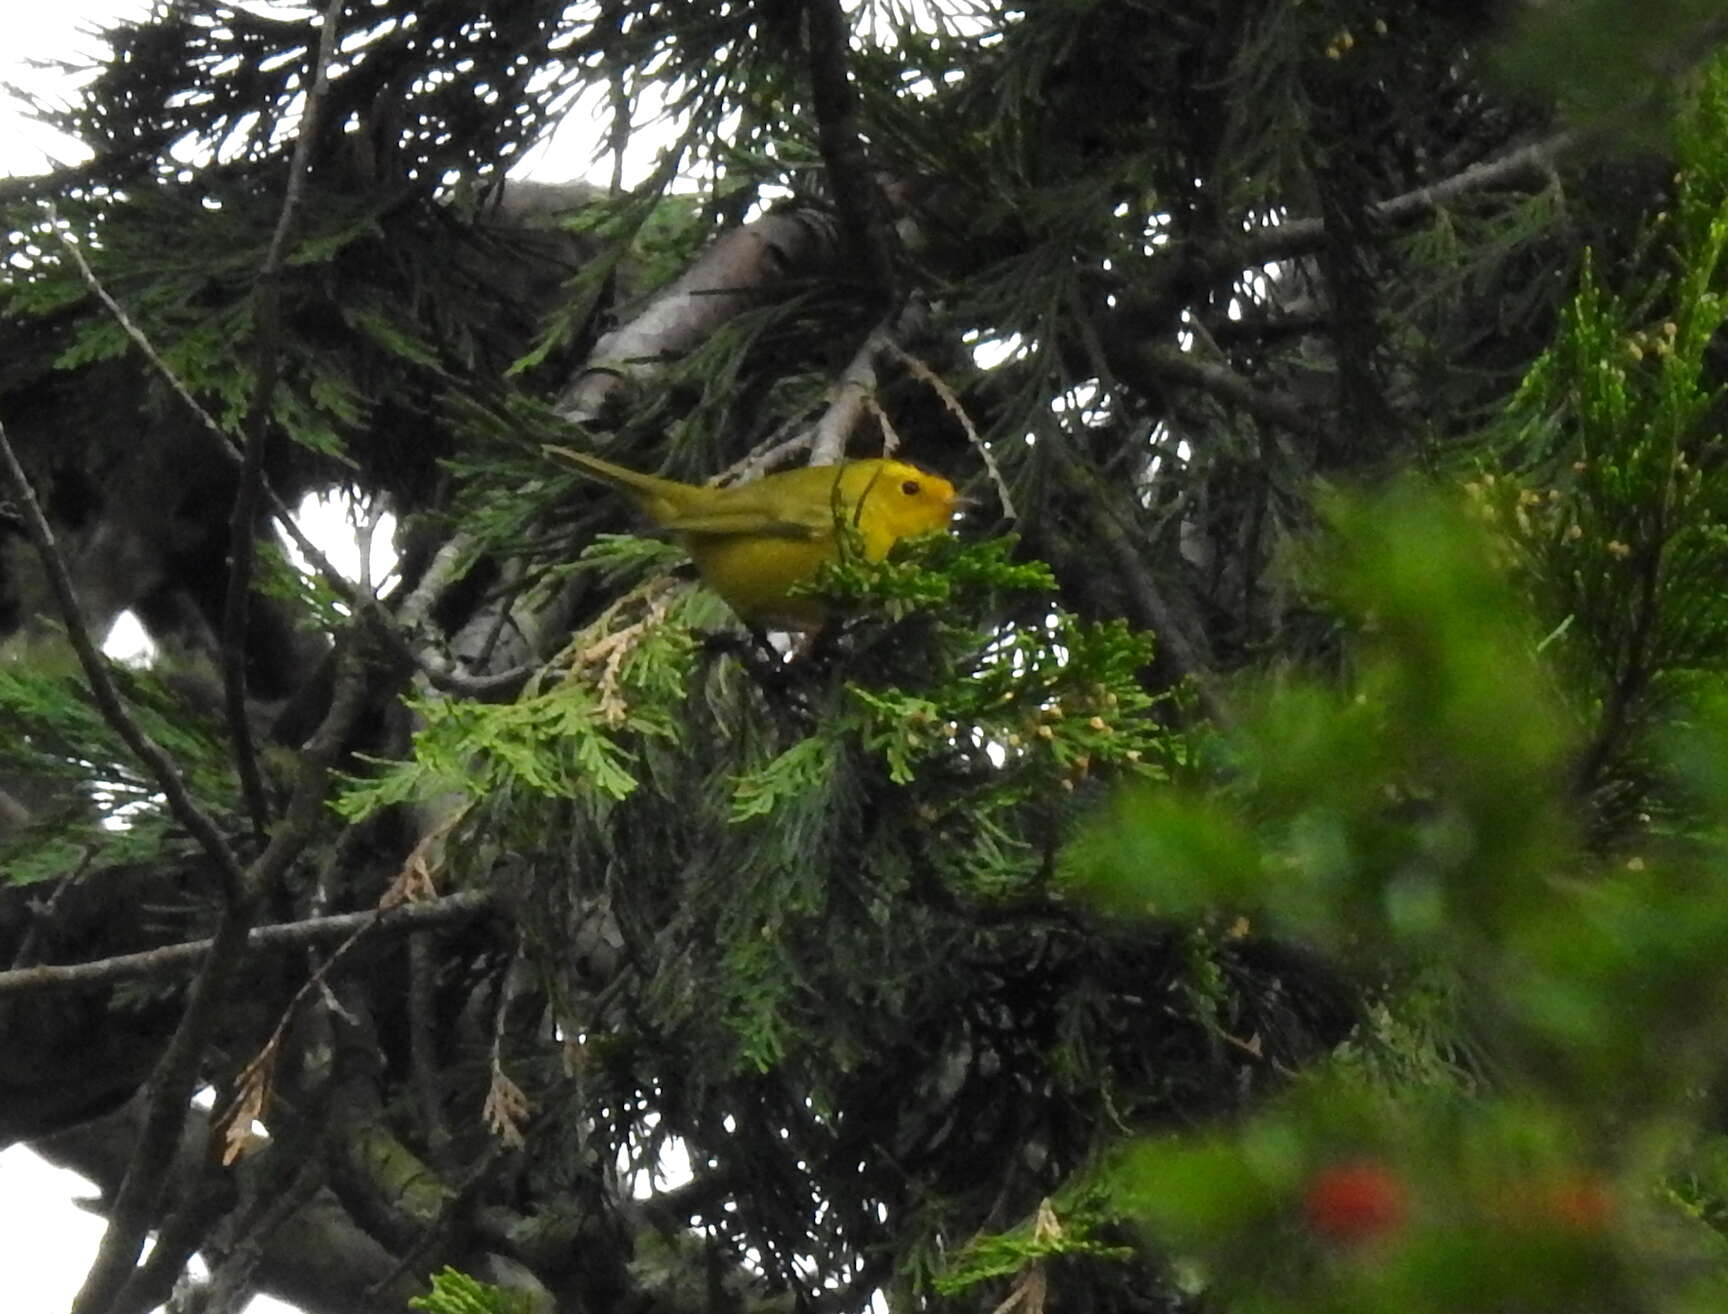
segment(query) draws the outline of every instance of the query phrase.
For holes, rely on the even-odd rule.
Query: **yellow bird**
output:
[[[817,598],[791,595],[794,587],[813,578],[822,564],[837,558],[840,523],[851,524],[860,535],[867,560],[880,562],[898,539],[947,528],[961,502],[949,480],[896,460],[873,459],[781,471],[744,484],[725,487],[699,486],[631,470],[586,453],[549,445],[544,449],[571,462],[588,475],[628,493],[649,518],[678,537],[705,582],[749,625],[794,629],[813,629],[824,620],[824,608]]]

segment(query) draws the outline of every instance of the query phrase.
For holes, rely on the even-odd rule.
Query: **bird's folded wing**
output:
[[[665,519],[663,527],[678,533],[713,535],[750,535],[798,540],[808,540],[833,531],[832,515],[825,515],[819,520],[805,520],[791,517],[778,508],[772,514],[757,508],[737,508],[686,513]]]

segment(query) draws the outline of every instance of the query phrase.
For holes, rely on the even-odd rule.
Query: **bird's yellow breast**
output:
[[[814,578],[823,564],[836,558],[837,550],[834,538],[803,540],[735,535],[685,535],[682,540],[704,582],[746,622],[788,629],[811,629],[821,624],[825,611],[818,598],[792,595],[791,589]]]

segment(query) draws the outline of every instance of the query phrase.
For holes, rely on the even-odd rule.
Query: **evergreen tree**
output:
[[[111,58],[59,123],[89,146],[90,162],[3,185],[8,274],[0,302],[0,1045],[0,1130],[100,1183],[109,1228],[77,1310],[235,1309],[264,1289],[307,1308],[567,1310],[1006,1309],[1707,1309],[1720,1286],[1721,777],[1721,354],[1728,210],[1728,79],[1712,4],[1538,6],[1291,0],[910,5],[329,1],[319,13],[179,0],[110,34]],[[813,641],[772,646],[745,632],[616,496],[546,457],[551,442],[693,481],[892,451],[962,483],[975,500],[956,536],[908,543],[874,567],[847,550],[816,584],[835,617]],[[289,507],[330,488],[398,521],[399,577],[345,579],[291,526]],[[507,175],[570,114],[594,114],[602,180],[530,185]],[[91,645],[130,610],[157,648],[144,669],[105,663]],[[674,134],[645,184],[626,189],[623,163],[663,113]]]

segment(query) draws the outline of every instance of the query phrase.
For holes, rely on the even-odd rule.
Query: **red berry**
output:
[[[1604,1231],[1612,1221],[1615,1210],[1614,1195],[1609,1186],[1600,1179],[1581,1174],[1573,1178],[1555,1183],[1549,1194],[1549,1212],[1558,1224],[1570,1230],[1582,1233],[1594,1233]]]
[[[1370,1159],[1332,1165],[1314,1173],[1303,1194],[1303,1213],[1310,1230],[1331,1241],[1347,1244],[1361,1244],[1395,1231],[1404,1221],[1407,1197],[1402,1182],[1383,1165]]]

